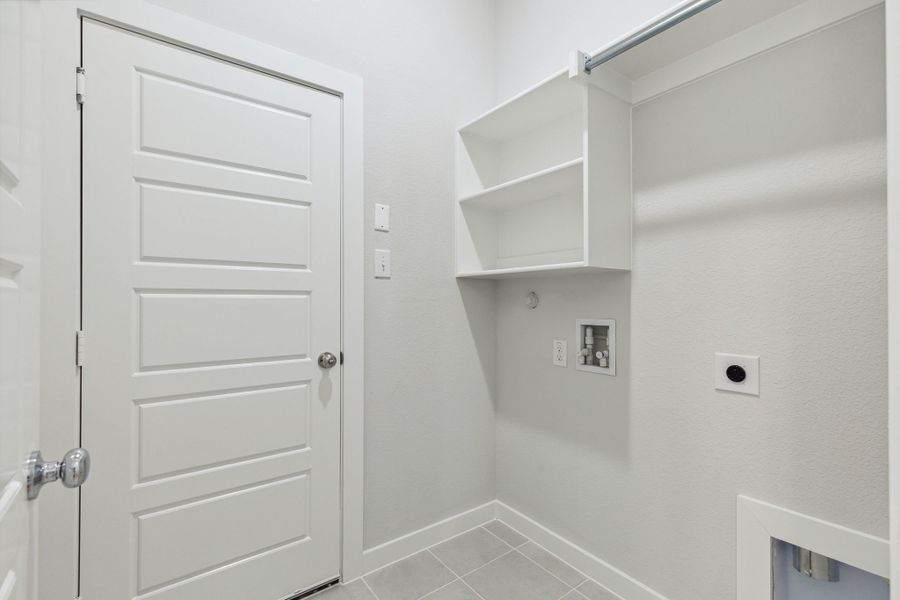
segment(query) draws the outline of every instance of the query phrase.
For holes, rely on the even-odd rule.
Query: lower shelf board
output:
[[[588,265],[580,261],[578,262],[536,265],[475,271],[457,272],[457,278],[503,279],[521,277],[561,275],[580,273],[627,272],[628,269],[612,268]]]

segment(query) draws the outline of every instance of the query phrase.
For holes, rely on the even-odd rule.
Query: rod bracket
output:
[[[590,71],[587,69],[587,65],[591,57],[589,53],[576,49],[570,54],[569,69],[569,79],[576,79],[585,76],[590,75]]]

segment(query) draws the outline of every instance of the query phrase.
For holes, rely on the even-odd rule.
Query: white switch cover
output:
[[[386,232],[390,231],[390,205],[375,204],[374,225],[376,230]]]
[[[391,278],[391,250],[376,249],[374,255],[375,277],[378,278]]]
[[[553,365],[563,367],[567,366],[567,340],[553,340]]]
[[[715,353],[715,389],[751,395],[759,396],[759,356]],[[733,378],[738,379],[743,375],[743,380],[736,381],[729,377],[729,367],[734,367],[731,374]]]

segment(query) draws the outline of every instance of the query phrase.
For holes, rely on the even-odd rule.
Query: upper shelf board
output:
[[[549,123],[567,114],[577,111],[581,111],[583,91],[580,85],[573,85],[566,73],[559,73],[510,99],[460,128],[459,133],[466,135],[473,135],[487,140],[500,141],[510,139],[538,128],[542,124]]]

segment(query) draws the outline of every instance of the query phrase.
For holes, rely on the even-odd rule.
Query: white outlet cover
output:
[[[751,395],[759,396],[759,356],[715,353],[715,388],[720,390]],[[741,382],[732,382],[725,373],[730,365],[738,365],[746,371],[746,378]]]
[[[389,232],[390,230],[390,205],[375,204],[374,221],[374,227],[376,231]]]
[[[391,278],[391,250],[376,249],[374,253],[374,272],[376,278]]]
[[[553,366],[566,367],[567,365],[567,340],[553,340]]]

